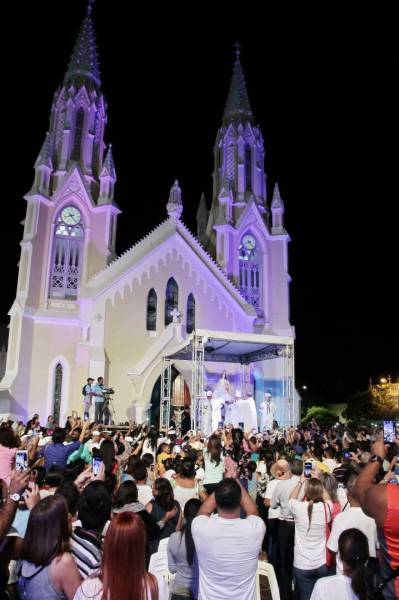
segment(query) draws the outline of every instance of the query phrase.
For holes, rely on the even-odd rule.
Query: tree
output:
[[[319,425],[328,427],[334,425],[337,421],[337,416],[331,411],[327,408],[322,406],[311,406],[307,411],[306,415],[302,420],[302,425],[307,425],[314,418]]]
[[[385,389],[378,389],[372,392],[371,390],[355,392],[347,398],[347,407],[343,414],[346,419],[351,422],[367,421],[399,418],[399,409],[394,399],[389,395]]]

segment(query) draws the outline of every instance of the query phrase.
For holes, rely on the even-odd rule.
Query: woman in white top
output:
[[[146,535],[144,523],[137,514],[130,512],[124,512],[114,515],[105,537],[101,573],[96,577],[91,577],[83,581],[75,593],[74,600],[102,600],[103,598],[127,600],[158,600],[158,587],[154,576],[148,573],[145,568],[145,549]]]
[[[199,489],[198,484],[195,478],[196,474],[194,461],[189,458],[184,458],[180,464],[180,469],[176,477],[170,480],[173,488],[174,497],[179,503],[182,510],[183,511],[186,502],[192,498],[199,499]]]
[[[364,533],[358,529],[350,528],[341,533],[338,544],[339,548],[339,552],[343,563],[344,570],[344,574],[321,578],[316,583],[310,600],[368,600],[366,599],[373,596],[368,594],[372,589],[370,578],[370,573],[366,566],[369,555],[368,540]]]
[[[295,584],[299,600],[309,600],[317,579],[328,575],[329,570],[326,564],[326,525],[331,521],[332,503],[328,500],[328,496],[321,482],[314,477],[307,480],[303,474],[291,494],[289,502],[289,509],[295,521],[294,568]],[[301,501],[297,499],[304,482],[306,500]]]
[[[222,454],[222,446],[220,438],[217,434],[214,434],[209,437],[207,449],[203,452],[205,469],[205,476],[203,482],[206,491],[209,495],[213,492],[216,486],[223,478],[225,469],[224,466],[224,460]]]

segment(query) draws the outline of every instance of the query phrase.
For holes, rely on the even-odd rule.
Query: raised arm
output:
[[[354,494],[360,504],[363,511],[369,516],[375,519],[378,526],[382,527],[384,523],[387,511],[386,488],[384,484],[376,484],[375,479],[380,469],[381,464],[385,457],[389,446],[385,446],[381,435],[380,439],[373,444],[372,449],[373,454],[381,459],[368,463],[358,476],[355,485]]]
[[[258,516],[259,516],[258,510],[256,505],[248,493],[246,489],[242,486],[240,482],[238,481],[240,485],[241,489],[241,502],[240,504],[242,509],[243,509],[247,516],[253,515]]]

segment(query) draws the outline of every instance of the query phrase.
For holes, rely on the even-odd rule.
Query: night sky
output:
[[[242,61],[252,108],[264,136],[270,202],[272,186],[277,179],[286,208],[286,226],[290,235],[291,319],[296,328],[296,358],[297,386],[308,385],[309,392],[327,401],[341,401],[352,391],[366,388],[370,377],[399,376],[398,273],[398,180],[396,176],[398,155],[398,47],[389,27],[396,21],[390,14],[322,14],[302,5],[293,12],[266,11],[264,15],[236,9],[229,16],[228,3],[217,4],[225,10],[197,12],[201,5],[151,5],[132,12],[135,3],[98,0],[93,12],[96,27],[103,91],[109,104],[106,142],[112,142],[118,179],[115,197],[123,212],[118,229],[118,253],[124,251],[164,219],[169,190],[176,177],[182,187],[185,223],[196,233],[195,215],[202,190],[210,205],[214,141],[222,117],[233,66],[235,40],[242,42]],[[3,217],[0,224],[3,254],[3,279],[0,322],[7,322],[7,313],[14,299],[25,203],[22,198],[33,182],[33,165],[47,131],[52,95],[62,80],[85,10],[85,1],[42,0],[37,3],[16,3],[3,14],[3,28],[8,27],[13,39],[3,43]]]

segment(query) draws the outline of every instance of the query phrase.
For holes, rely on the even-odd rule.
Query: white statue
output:
[[[272,402],[272,398],[270,393],[265,393],[264,398],[262,402],[260,407],[261,415],[261,429],[266,430],[273,431],[273,426],[274,416],[276,412],[277,408],[274,402]]]
[[[229,407],[231,406],[232,400],[230,385],[226,375],[226,371],[224,371],[221,378],[215,388],[212,400],[212,430],[215,431],[218,429],[219,423],[223,421],[222,412],[223,406],[225,410],[225,424],[233,421],[228,420],[229,414]]]
[[[212,406],[211,402],[212,398],[212,393],[209,389],[205,395],[202,401],[201,408],[201,424],[200,428],[203,434],[207,437],[212,434]]]

